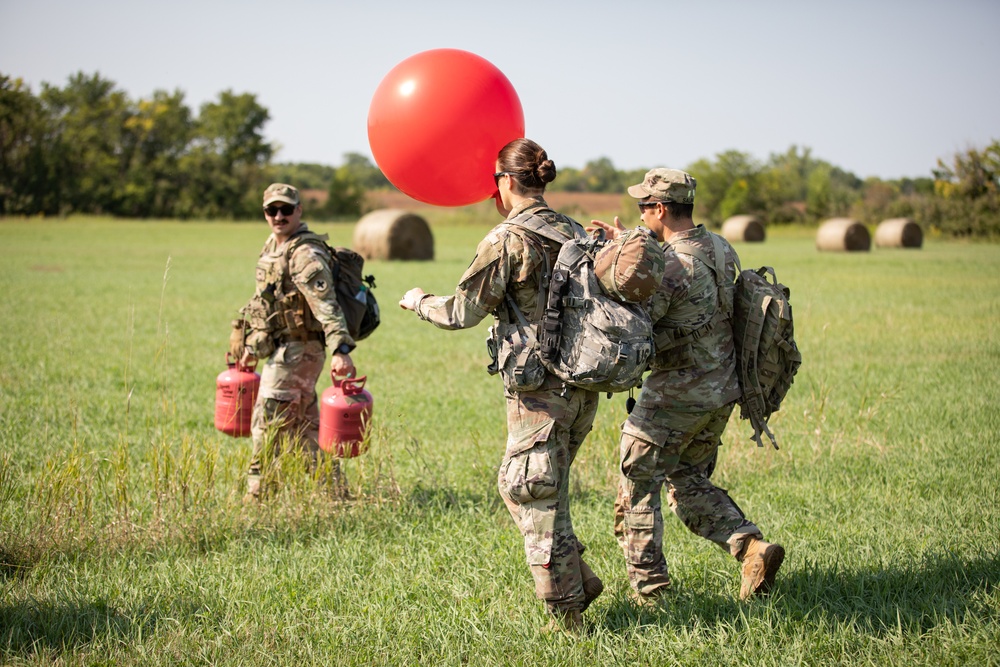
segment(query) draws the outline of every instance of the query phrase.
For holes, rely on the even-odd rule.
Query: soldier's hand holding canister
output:
[[[250,369],[255,367],[257,363],[257,358],[250,352],[249,348],[245,348],[243,354],[240,359],[239,365],[241,369]]]
[[[333,355],[331,359],[331,375],[334,377],[354,377],[356,370],[354,363],[349,354],[349,353],[337,351]]]

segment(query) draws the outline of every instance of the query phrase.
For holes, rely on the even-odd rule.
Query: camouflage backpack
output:
[[[376,285],[374,275],[363,275],[364,257],[349,248],[331,248],[336,260],[333,266],[333,278],[336,284],[337,300],[345,316],[352,338],[356,341],[365,340],[380,324],[380,313],[378,304],[373,292]]]
[[[377,301],[372,290],[375,286],[375,279],[373,275],[363,275],[364,259],[360,254],[346,247],[331,247],[327,242],[328,234],[315,234],[310,232],[295,238],[288,246],[285,255],[287,261],[297,247],[303,243],[311,243],[321,247],[331,254],[335,261],[331,263],[332,277],[334,281],[337,301],[344,315],[351,336],[356,342],[366,338],[380,325],[380,313]]]
[[[523,214],[508,222],[559,244],[560,249],[550,275],[547,252],[540,253],[546,258],[539,294],[545,306],[539,322],[529,324],[512,300],[508,303],[524,330],[533,330],[534,344],[543,367],[568,385],[593,391],[610,392],[624,391],[637,385],[652,353],[652,324],[648,313],[641,303],[627,300],[624,294],[610,295],[603,290],[595,269],[595,256],[610,242],[586,236],[568,239],[530,214]],[[654,239],[651,244],[659,255],[658,265],[655,256],[650,261],[659,271],[659,276],[644,281],[658,286],[665,266],[662,250]],[[618,270],[618,286],[635,288],[634,271]]]
[[[738,258],[736,262],[737,278],[731,304],[725,296],[725,253],[719,236],[712,234],[714,258],[710,258],[697,247],[683,242],[671,243],[675,251],[697,257],[713,270],[719,290],[719,305],[730,314],[736,353],[737,372],[741,393],[739,401],[741,419],[749,419],[754,430],[753,439],[759,447],[763,446],[762,434],[766,434],[774,448],[778,449],[776,440],[768,425],[769,417],[779,409],[801,364],[801,355],[795,343],[789,288],[778,282],[773,267],[765,266],[755,270],[742,270]],[[771,275],[771,283],[765,277]]]

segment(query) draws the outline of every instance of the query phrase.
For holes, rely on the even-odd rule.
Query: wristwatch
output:
[[[346,343],[341,343],[337,348],[336,352],[340,354],[345,354],[345,355],[350,353],[351,349]]]

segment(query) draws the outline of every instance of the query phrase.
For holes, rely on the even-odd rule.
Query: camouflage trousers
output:
[[[508,436],[506,451],[499,468],[498,479],[499,492],[524,539],[525,554],[534,581],[536,596],[545,602],[549,611],[563,613],[582,609],[584,602],[581,559],[584,548],[577,538],[571,520],[569,498],[569,477],[571,465],[584,438],[591,431],[598,404],[598,394],[570,387],[564,391],[560,388],[507,394],[507,414]]]
[[[656,595],[658,589],[669,585],[670,581],[662,549],[663,525],[661,506],[661,488],[666,485],[668,506],[690,531],[714,543],[735,557],[740,553],[747,537],[763,537],[758,528],[747,519],[725,490],[713,485],[709,479],[715,467],[722,434],[735,404],[731,403],[715,410],[694,413],[651,409],[637,404],[623,426],[620,447],[621,474],[615,508],[615,535],[624,553],[630,583],[635,590],[645,595]]]
[[[251,430],[253,449],[248,475],[248,492],[259,495],[263,461],[274,459],[280,452],[282,442],[292,443],[306,454],[311,465],[315,466],[318,454],[319,416],[318,400],[315,387],[325,363],[325,347],[318,341],[299,342],[292,341],[278,347],[262,368],[258,396],[252,413]]]

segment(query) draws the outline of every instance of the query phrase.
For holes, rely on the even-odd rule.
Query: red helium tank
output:
[[[215,415],[215,427],[220,431],[234,437],[245,437],[251,435],[251,420],[253,407],[257,397],[261,377],[252,368],[240,367],[227,352],[226,360],[228,368],[217,376]]]
[[[319,446],[323,451],[341,458],[350,458],[363,453],[362,447],[365,435],[370,423],[373,406],[373,397],[364,387],[366,375],[355,379],[333,379],[333,385],[323,392],[320,411]]]

